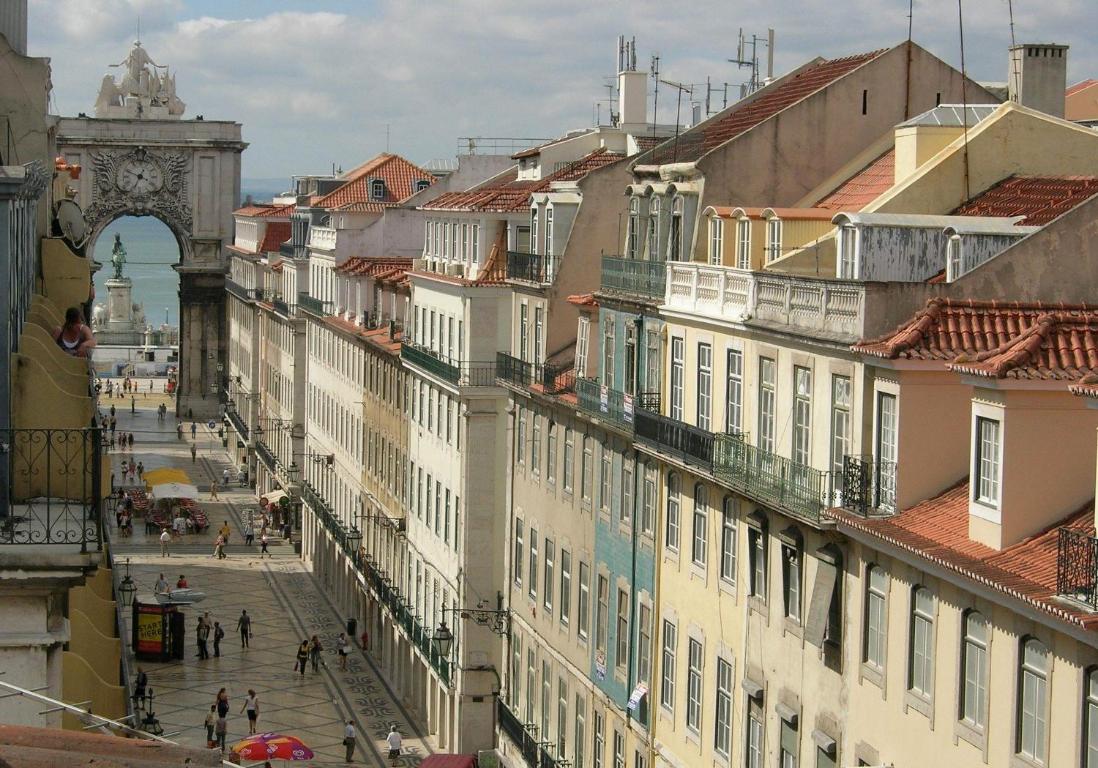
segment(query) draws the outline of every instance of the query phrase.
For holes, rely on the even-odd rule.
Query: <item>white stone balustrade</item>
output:
[[[309,230],[309,238],[308,247],[313,248],[330,251],[334,251],[336,247],[337,231],[334,227],[311,226]]]

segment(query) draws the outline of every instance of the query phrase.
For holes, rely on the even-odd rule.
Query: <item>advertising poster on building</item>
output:
[[[163,612],[159,605],[139,605],[137,610],[136,623],[136,654],[160,655],[165,645]]]

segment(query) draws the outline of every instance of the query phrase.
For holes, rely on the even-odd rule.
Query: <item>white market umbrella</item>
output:
[[[175,482],[168,482],[153,486],[151,492],[154,497],[158,499],[198,499],[198,489],[194,485]]]
[[[261,495],[260,494],[260,499],[265,499],[268,503],[276,505],[280,502],[281,499],[287,496],[287,493],[283,490],[275,490]]]

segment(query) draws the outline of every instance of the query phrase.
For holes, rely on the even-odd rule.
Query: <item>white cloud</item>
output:
[[[326,168],[333,162],[349,167],[384,147],[386,125],[391,126],[392,148],[419,162],[452,154],[458,135],[550,136],[592,122],[595,101],[606,99],[604,78],[614,73],[616,35],[637,36],[639,68],[648,68],[650,54],[659,51],[663,76],[682,82],[739,84],[748,75],[725,60],[734,56],[738,27],[764,35],[768,25],[777,28],[776,71],[785,71],[816,55],[836,56],[895,44],[906,37],[908,0],[788,0],[763,6],[744,0],[701,0],[669,6],[664,0],[635,0],[629,4],[560,0],[550,5],[498,0],[457,0],[423,3],[388,0],[346,13],[328,12],[322,2],[302,3],[300,11],[272,10],[250,18],[233,18],[234,4],[219,6],[209,0],[32,0],[31,53],[52,57],[56,107],[66,114],[90,110],[106,64],[122,60],[134,33],[134,19],[141,14],[143,41],[155,60],[177,69],[179,91],[191,115],[240,120],[251,146],[244,159],[245,176],[267,177]],[[1090,0],[1045,0],[1040,5],[1016,3],[1016,39],[1069,42],[1071,80],[1098,73],[1098,53],[1090,47],[1090,31],[1098,27],[1098,4]],[[1006,0],[965,0],[966,57],[970,73],[978,79],[1005,80],[1009,32]],[[914,39],[949,62],[958,63],[956,0],[915,0]],[[674,119],[672,107],[661,92],[661,119]]]

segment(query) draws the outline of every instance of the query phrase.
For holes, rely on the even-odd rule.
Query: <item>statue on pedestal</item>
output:
[[[168,72],[168,67],[154,62],[139,41],[135,41],[126,59],[109,67],[122,69],[121,78],[117,80],[111,75],[104,75],[96,102],[96,116],[104,118],[126,118],[158,117],[178,118],[184,113],[185,105],[176,94],[175,75]]]
[[[111,262],[115,270],[114,279],[119,280],[123,279],[123,266],[127,260],[127,255],[125,247],[122,243],[120,234],[116,232],[112,253]]]

